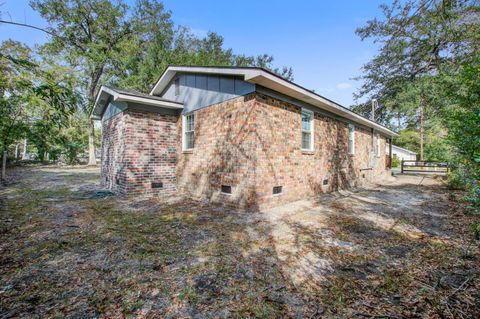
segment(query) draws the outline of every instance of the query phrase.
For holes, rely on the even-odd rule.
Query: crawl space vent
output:
[[[273,187],[273,194],[278,194],[282,193],[282,186],[277,186]]]
[[[163,187],[163,182],[152,182],[151,184],[151,188],[154,189],[154,188],[157,189],[162,189]]]
[[[221,192],[225,194],[231,194],[232,192],[232,187],[228,185],[221,185]]]

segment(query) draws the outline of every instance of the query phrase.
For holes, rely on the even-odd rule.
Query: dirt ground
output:
[[[469,225],[479,217],[467,213],[462,204],[455,201],[462,195],[448,190],[440,181],[424,176],[401,176],[387,183],[324,195],[257,213],[234,211],[221,207],[185,200],[165,204],[151,198],[122,199],[100,190],[98,168],[29,167],[10,171],[11,182],[5,187],[0,186],[0,318],[124,318],[282,318],[477,318],[480,311],[480,251]]]

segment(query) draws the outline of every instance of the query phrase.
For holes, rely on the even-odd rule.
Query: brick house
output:
[[[149,94],[107,87],[101,87],[91,116],[101,121],[103,130],[101,175],[102,185],[123,195],[149,194],[159,196],[185,195],[193,198],[229,204],[250,209],[264,208],[312,196],[324,192],[360,185],[366,181],[373,181],[389,174],[389,160],[386,149],[395,133],[387,128],[313,92],[260,68],[207,67],[169,66]]]

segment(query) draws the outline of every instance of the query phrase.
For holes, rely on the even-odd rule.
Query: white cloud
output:
[[[337,83],[336,88],[340,90],[348,89],[352,88],[352,85],[348,83],[344,82],[338,84]]]

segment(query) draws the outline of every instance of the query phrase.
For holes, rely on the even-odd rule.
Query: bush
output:
[[[449,172],[447,180],[447,184],[450,189],[457,190],[464,190],[466,185],[465,178],[458,168],[451,168],[450,172]]]
[[[477,181],[472,181],[467,187],[467,193],[465,197],[466,201],[470,204],[470,208],[476,213],[480,214],[480,186]]]
[[[394,167],[400,167],[400,159],[396,158],[398,157],[393,157],[392,159],[391,166]]]
[[[83,152],[86,147],[86,145],[82,143],[73,141],[68,141],[70,142],[67,142],[63,145],[64,149],[63,153],[65,156],[67,164],[72,165],[76,164],[78,161],[78,155],[82,152]]]

